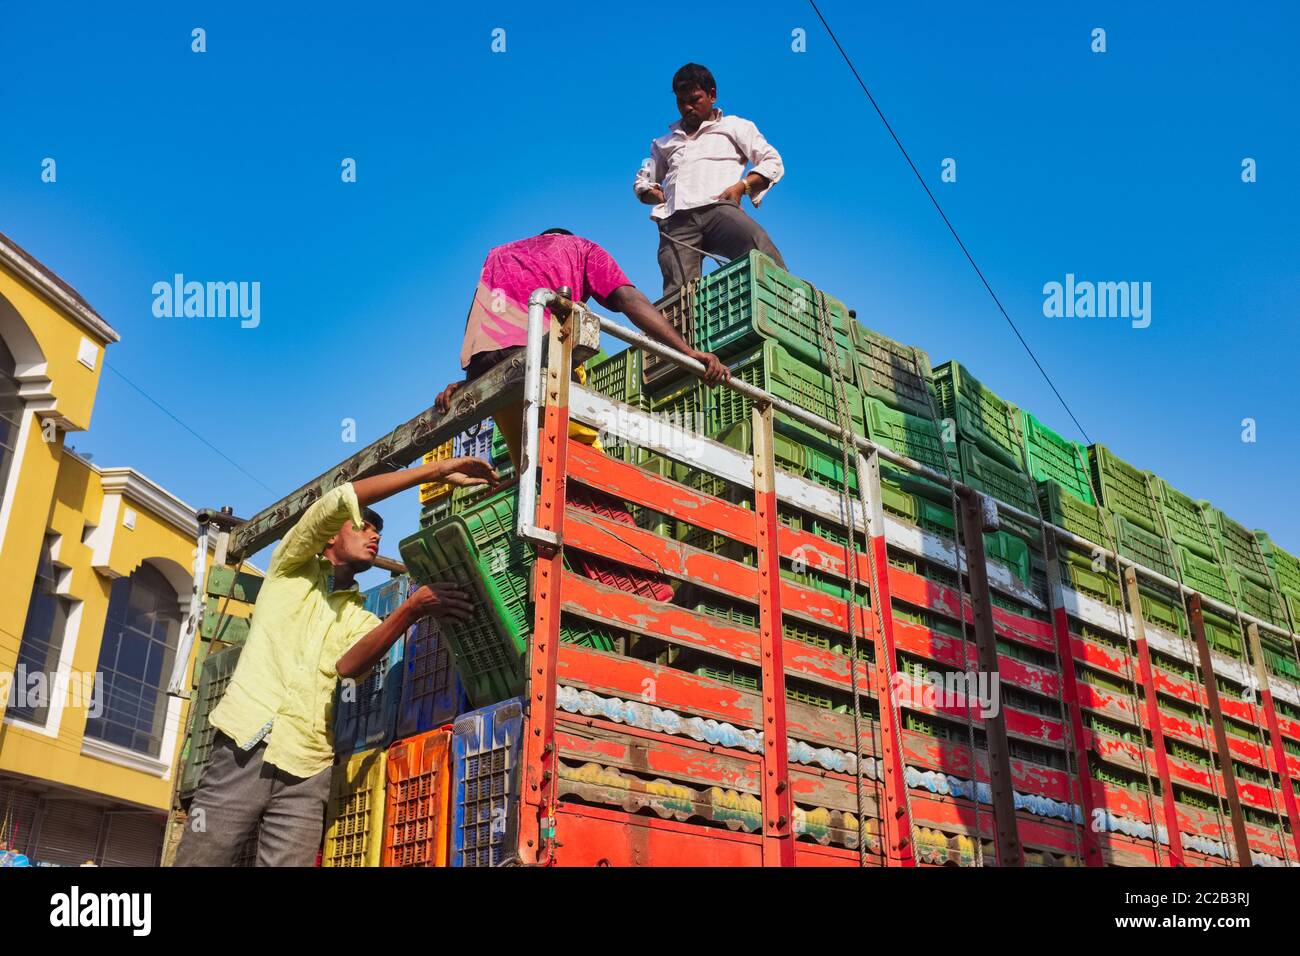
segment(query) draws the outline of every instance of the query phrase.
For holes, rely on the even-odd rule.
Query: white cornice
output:
[[[36,260],[5,237],[0,236],[0,261],[15,271],[48,299],[59,307],[62,312],[105,343],[114,343],[120,341],[120,335],[86,303],[56,280],[53,273],[38,264]]]
[[[121,495],[141,506],[153,515],[167,521],[191,537],[197,536],[198,528],[196,510],[137,471],[128,467],[96,468],[101,478],[101,485],[104,496]]]

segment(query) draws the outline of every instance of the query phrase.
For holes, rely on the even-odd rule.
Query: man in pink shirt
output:
[[[672,325],[629,280],[610,254],[595,243],[563,229],[550,229],[540,235],[492,248],[484,264],[469,313],[460,358],[467,379],[449,385],[437,398],[436,407],[445,412],[456,389],[477,378],[527,344],[527,301],[535,289],[569,287],[575,302],[584,302],[593,296],[602,307],[625,314],[636,326],[656,340],[690,356],[706,366],[705,382],[715,384],[730,376],[728,369],[715,355],[692,349]],[[517,468],[519,463],[522,403],[510,403],[494,417]],[[596,431],[573,423],[569,435],[590,445],[596,442]],[[584,381],[581,368],[575,370],[575,379]],[[549,327],[550,315],[547,311],[544,322]]]
[[[715,109],[717,86],[708,68],[689,62],[675,73],[672,84],[681,120],[670,125],[668,133],[653,140],[650,154],[635,177],[634,190],[641,202],[654,206],[651,215],[661,230],[658,257],[663,275],[665,297],[701,274],[702,252],[733,260],[756,248],[784,268],[784,259],[764,229],[741,209],[741,198],[747,194],[756,209],[766,193],[783,176],[783,160],[751,121]]]

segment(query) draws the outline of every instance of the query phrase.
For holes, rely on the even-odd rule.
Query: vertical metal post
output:
[[[1076,786],[1083,817],[1082,830],[1082,844],[1085,865],[1089,867],[1105,866],[1097,835],[1091,825],[1097,805],[1094,799],[1089,756],[1085,741],[1082,713],[1079,701],[1078,680],[1067,613],[1064,606],[1063,593],[1056,538],[1049,528],[1044,530],[1044,550],[1047,567],[1048,584],[1053,611],[1053,624],[1063,695],[1068,708],[1075,765],[1077,774],[1071,785]]]
[[[1158,777],[1160,782],[1171,866],[1185,866],[1175,798],[1169,771],[1168,759],[1154,679],[1154,673],[1141,610],[1141,597],[1135,570],[1131,566],[1123,569],[1123,581],[1127,595],[1127,602],[1134,627],[1134,639],[1138,654],[1140,675],[1144,692],[1146,715],[1153,741]],[[1154,830],[1156,823],[1153,819],[1152,824]]]
[[[962,526],[979,668],[992,681],[999,671],[983,534],[984,530],[983,506],[979,494],[964,488],[959,493]],[[995,827],[998,866],[1024,866],[1023,848],[1019,838],[1015,809],[1009,746],[1003,709],[999,705],[994,714],[984,719]],[[972,753],[972,772],[976,756]],[[971,706],[968,693],[967,707]]]
[[[795,866],[792,796],[789,783],[782,611],[780,596],[780,573],[772,411],[770,405],[760,409],[756,403],[752,411],[752,433],[754,437],[753,467],[755,502],[757,564],[759,572],[759,606],[763,725],[762,803],[763,821],[763,860],[765,866]]]
[[[1248,867],[1252,865],[1247,833],[1221,709],[1213,663],[1205,631],[1201,595],[1191,592],[1186,601],[1190,629],[1197,648],[1203,683],[1215,738],[1215,748],[1218,755],[1232,824],[1238,866]]]
[[[1257,625],[1252,622],[1246,626],[1250,652],[1253,662],[1270,740],[1270,748],[1280,777],[1286,811],[1297,856],[1300,857],[1300,815],[1294,786],[1288,770],[1287,758],[1272,696]],[[1263,755],[1266,768],[1268,764],[1267,755]],[[1285,840],[1285,834],[1280,834],[1280,839]]]
[[[887,865],[909,867],[917,866],[912,837],[912,823],[905,771],[905,754],[901,726],[896,717],[894,686],[897,660],[892,615],[892,597],[889,585],[886,527],[883,509],[878,454],[873,450],[868,456],[856,455],[860,486],[867,492],[869,547],[875,571],[871,601],[876,622],[875,663],[878,715],[882,741],[878,764],[883,771],[885,802],[882,812]]]
[[[558,759],[554,744],[557,665],[561,610],[560,584],[563,572],[562,535],[566,493],[569,385],[574,339],[568,326],[571,313],[565,300],[557,299],[552,302],[552,319],[549,340],[549,361],[544,380],[545,413],[538,458],[541,468],[541,486],[536,515],[536,526],[554,535],[556,544],[539,543],[534,568],[535,619],[527,656],[527,697],[528,715],[524,763],[528,775],[524,791],[525,805],[536,812],[521,813],[519,857],[526,863],[552,864],[555,839],[555,797],[558,781]]]

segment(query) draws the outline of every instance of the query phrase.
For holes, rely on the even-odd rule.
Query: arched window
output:
[[[128,578],[114,580],[97,671],[98,694],[103,713],[87,720],[86,735],[154,757],[159,757],[168,699],[163,686],[171,672],[182,620],[177,594],[161,572],[145,563]]]
[[[0,500],[5,491],[12,462],[16,454],[23,407],[19,394],[19,385],[16,375],[16,360],[2,338],[0,338]]]

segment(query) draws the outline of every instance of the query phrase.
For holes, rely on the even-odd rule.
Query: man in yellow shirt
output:
[[[439,584],[419,588],[383,622],[366,610],[354,576],[369,569],[378,552],[383,520],[367,506],[421,483],[440,481],[457,486],[494,484],[500,479],[490,465],[475,458],[455,458],[350,482],[331,490],[310,506],[275,549],[254,608],[249,634],[232,680],[209,719],[217,731],[213,754],[191,804],[188,824],[175,860],[178,866],[230,866],[251,833],[259,832],[258,866],[310,866],[319,848],[334,756],[331,736],[333,695],[339,678],[359,681],[415,621],[427,616],[468,616],[473,608],[467,593]]]

